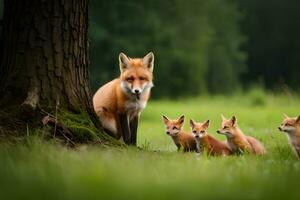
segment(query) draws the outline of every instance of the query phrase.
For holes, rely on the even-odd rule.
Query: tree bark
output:
[[[95,123],[99,125],[92,106],[89,78],[88,64],[88,40],[87,36],[88,20],[88,0],[33,0],[29,1],[19,0],[5,0],[4,5],[3,28],[3,52],[0,69],[0,95],[4,98],[0,107],[15,106],[22,105],[20,106],[34,110],[38,107],[52,112],[58,106],[73,111],[87,111],[90,115]]]

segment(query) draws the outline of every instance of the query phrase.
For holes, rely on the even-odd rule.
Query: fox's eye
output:
[[[178,130],[178,128],[177,127],[173,127],[173,130]]]
[[[286,126],[292,126],[292,125],[287,123],[287,124],[284,125]]]
[[[228,127],[229,126],[224,126],[223,129],[227,129]]]
[[[205,133],[204,129],[203,131],[202,129],[201,133]]]
[[[146,80],[146,78],[144,77],[140,77],[138,78],[142,81]]]
[[[197,133],[195,130],[192,132],[196,134]]]
[[[131,82],[133,81],[133,77],[130,77],[126,78],[126,81]]]

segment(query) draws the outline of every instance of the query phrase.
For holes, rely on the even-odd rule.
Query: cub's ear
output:
[[[222,113],[221,115],[222,121],[225,121],[226,119],[224,115]]]
[[[165,116],[163,114],[162,118],[164,123],[167,124],[169,121],[169,119]]]
[[[192,120],[194,119],[190,119],[190,127],[193,128],[194,128],[195,124],[196,123]]]
[[[284,119],[288,119],[289,118],[287,114],[283,114],[284,118]]]
[[[233,115],[231,119],[232,125],[233,126],[235,126],[237,123],[237,118],[234,116]]]
[[[179,123],[182,124],[184,123],[185,116],[183,114],[179,119]]]
[[[300,115],[296,118],[296,122],[299,123],[300,123]]]
[[[207,129],[208,128],[210,124],[210,120],[206,120],[204,123],[204,125]]]
[[[153,72],[154,64],[154,54],[151,52],[147,54],[143,59],[143,65],[151,72]]]
[[[121,73],[125,71],[128,67],[129,63],[129,57],[128,57],[123,53],[121,52],[119,55],[119,65]]]

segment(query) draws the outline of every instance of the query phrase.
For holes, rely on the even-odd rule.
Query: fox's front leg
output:
[[[183,147],[179,144],[176,144],[177,148],[177,152],[180,152],[182,148],[180,147]]]
[[[300,159],[300,148],[296,147],[294,149],[296,153],[298,159]]]
[[[196,148],[196,153],[200,155],[202,154],[202,149],[200,149]]]
[[[131,136],[129,124],[127,114],[122,114],[124,113],[118,115],[118,117],[119,121],[118,119],[120,126],[119,125],[121,133],[122,134],[123,140],[126,144],[130,144],[130,140]]]
[[[201,155],[203,151],[203,149],[201,145],[200,141],[196,140],[196,153],[199,155]]]
[[[137,139],[137,132],[139,117],[138,115],[134,117],[130,122],[130,127],[131,139],[131,143],[132,145],[136,145]]]
[[[244,154],[244,150],[240,148],[238,148],[236,154],[239,156],[243,156]]]

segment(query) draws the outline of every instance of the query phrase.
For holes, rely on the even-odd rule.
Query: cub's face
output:
[[[192,131],[192,133],[195,139],[200,139],[204,137],[207,133],[207,128],[208,130],[209,126],[210,121],[208,120],[203,123],[198,123],[194,121],[191,118],[190,121],[190,127]]]
[[[294,133],[298,128],[300,131],[300,116],[299,116],[295,118],[291,118],[285,115],[283,122],[281,124],[278,128],[281,132],[292,133]]]
[[[173,120],[168,119],[166,116],[163,116],[163,122],[165,125],[166,134],[172,136],[177,136],[180,131],[182,131],[184,122],[184,116],[183,114],[180,118]]]
[[[230,119],[229,120],[227,119],[222,115],[222,119],[221,128],[217,130],[217,133],[225,135],[228,137],[233,137],[234,135],[234,129],[235,129],[237,124],[237,120],[235,116],[234,116]]]

